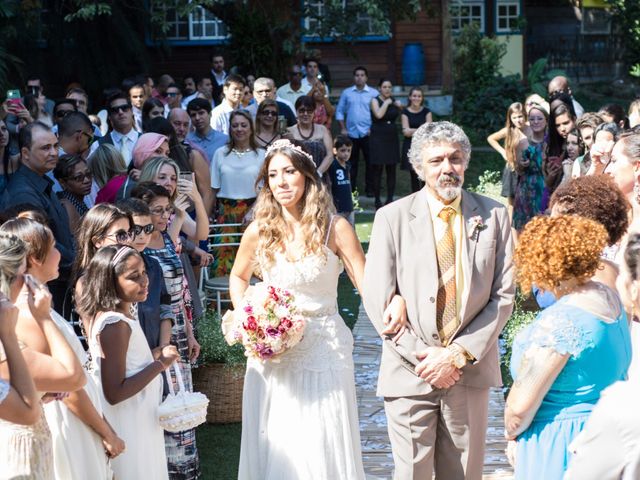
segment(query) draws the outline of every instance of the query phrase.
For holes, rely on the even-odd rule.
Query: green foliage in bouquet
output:
[[[244,354],[244,348],[239,344],[229,346],[225,340],[221,328],[221,318],[215,310],[208,309],[206,312],[196,324],[196,337],[201,347],[199,363],[204,364],[222,363],[232,365],[246,364],[246,358]]]

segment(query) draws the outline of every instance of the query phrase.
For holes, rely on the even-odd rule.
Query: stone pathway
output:
[[[386,419],[382,399],[375,395],[381,351],[381,341],[361,305],[353,333],[355,341],[354,352],[355,376],[359,409],[361,439],[365,472],[368,480],[391,479],[393,470],[393,461],[387,432]],[[483,480],[505,480],[512,479],[512,470],[504,454],[506,444],[503,438],[503,421],[504,401],[501,389],[494,389],[490,392],[489,419]]]

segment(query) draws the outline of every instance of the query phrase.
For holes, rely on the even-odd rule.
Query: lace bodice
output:
[[[267,267],[262,267],[263,281],[268,284],[288,289],[295,295],[295,303],[304,315],[323,315],[332,314],[337,311],[337,286],[339,276],[343,269],[339,258],[328,247],[323,246],[323,254],[308,255],[296,261],[289,261],[283,253],[277,252],[273,264]]]
[[[344,360],[350,359],[353,347],[353,339],[350,331],[338,313],[337,304],[337,286],[339,276],[343,269],[340,259],[328,247],[323,246],[324,254],[315,254],[306,256],[296,261],[290,261],[281,253],[276,253],[274,262],[267,267],[262,267],[263,280],[266,284],[288,289],[294,294],[296,307],[306,320],[305,330],[303,340],[297,345],[280,357],[279,365],[291,369],[320,370],[346,368],[349,363]]]

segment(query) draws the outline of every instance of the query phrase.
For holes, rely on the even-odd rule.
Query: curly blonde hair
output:
[[[536,217],[527,223],[519,238],[514,258],[517,271],[517,280],[524,292],[530,292],[533,284],[544,290],[551,291],[564,281],[575,279],[581,284],[593,276],[600,263],[600,255],[608,240],[608,234],[601,224],[592,220],[572,215],[562,215],[557,217]]]
[[[331,218],[335,213],[335,209],[332,198],[326,187],[317,173],[315,164],[303,154],[288,146],[269,149],[256,181],[256,189],[260,189],[254,208],[254,221],[258,224],[259,237],[258,246],[256,250],[256,258],[260,266],[269,266],[274,262],[274,251],[284,251],[286,247],[285,242],[285,233],[287,229],[282,212],[282,207],[274,197],[269,185],[269,168],[271,160],[278,154],[286,156],[291,162],[294,168],[300,172],[305,178],[305,189],[299,203],[301,214],[300,223],[305,245],[304,255],[320,253],[323,257],[326,253],[322,250]],[[301,143],[293,141],[294,145],[301,147]]]

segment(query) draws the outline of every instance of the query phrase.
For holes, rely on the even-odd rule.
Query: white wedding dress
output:
[[[342,266],[338,257],[325,244],[324,255],[311,255],[294,262],[288,261],[283,254],[277,253],[273,264],[269,268],[262,267],[263,280],[266,284],[288,289],[295,295],[295,304],[306,319],[304,337],[300,343],[279,357],[279,362],[268,361],[264,364],[252,358],[248,359],[243,398],[242,439],[239,472],[239,480],[349,480],[365,478],[362,462],[352,354],[353,337],[337,310],[337,285]]]

